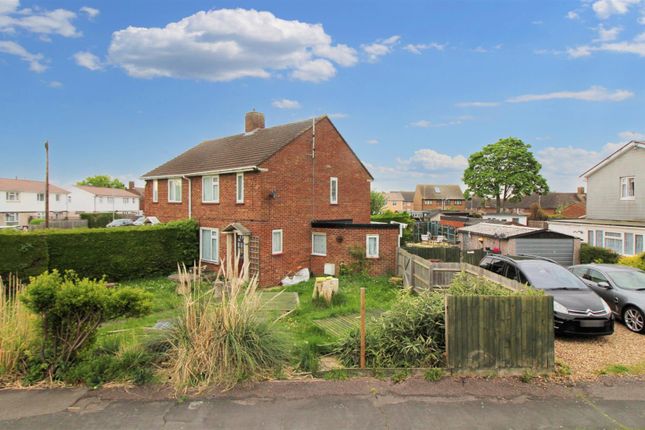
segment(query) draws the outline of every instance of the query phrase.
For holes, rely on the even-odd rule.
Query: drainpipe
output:
[[[192,184],[191,179],[185,176],[182,176],[183,179],[187,180],[188,184],[188,218],[192,218]]]

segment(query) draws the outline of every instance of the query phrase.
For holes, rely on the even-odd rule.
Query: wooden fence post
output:
[[[361,288],[360,291],[360,368],[364,369],[366,365],[366,317],[365,294],[365,288]]]

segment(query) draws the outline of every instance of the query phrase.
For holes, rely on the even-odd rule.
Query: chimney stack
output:
[[[265,122],[264,113],[254,111],[246,113],[245,120],[245,132],[248,133],[253,131],[257,129],[261,129],[265,128]]]
[[[128,190],[133,190],[135,188],[135,184],[134,181],[129,181],[128,188]]]
[[[577,190],[577,194],[585,194],[585,190],[584,187],[578,187]]]

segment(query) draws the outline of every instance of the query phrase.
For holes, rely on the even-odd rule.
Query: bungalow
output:
[[[286,275],[301,268],[309,268],[316,274],[339,271],[340,265],[358,258],[366,260],[370,274],[383,274],[396,271],[399,225],[370,224],[370,185],[373,178],[327,116],[266,128],[263,113],[253,111],[246,114],[244,133],[203,142],[145,174],[145,214],[158,217],[163,222],[185,218],[194,218],[200,223],[200,260],[209,267],[217,268],[225,258],[230,263],[236,255],[246,267],[250,276],[258,275],[261,286],[275,285]]]

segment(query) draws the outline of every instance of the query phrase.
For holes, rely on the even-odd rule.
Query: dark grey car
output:
[[[641,270],[627,266],[610,264],[589,264],[573,266],[569,268],[573,273],[577,275],[601,297],[607,302],[615,316],[622,320],[629,330],[639,333],[645,333],[645,272]]]

